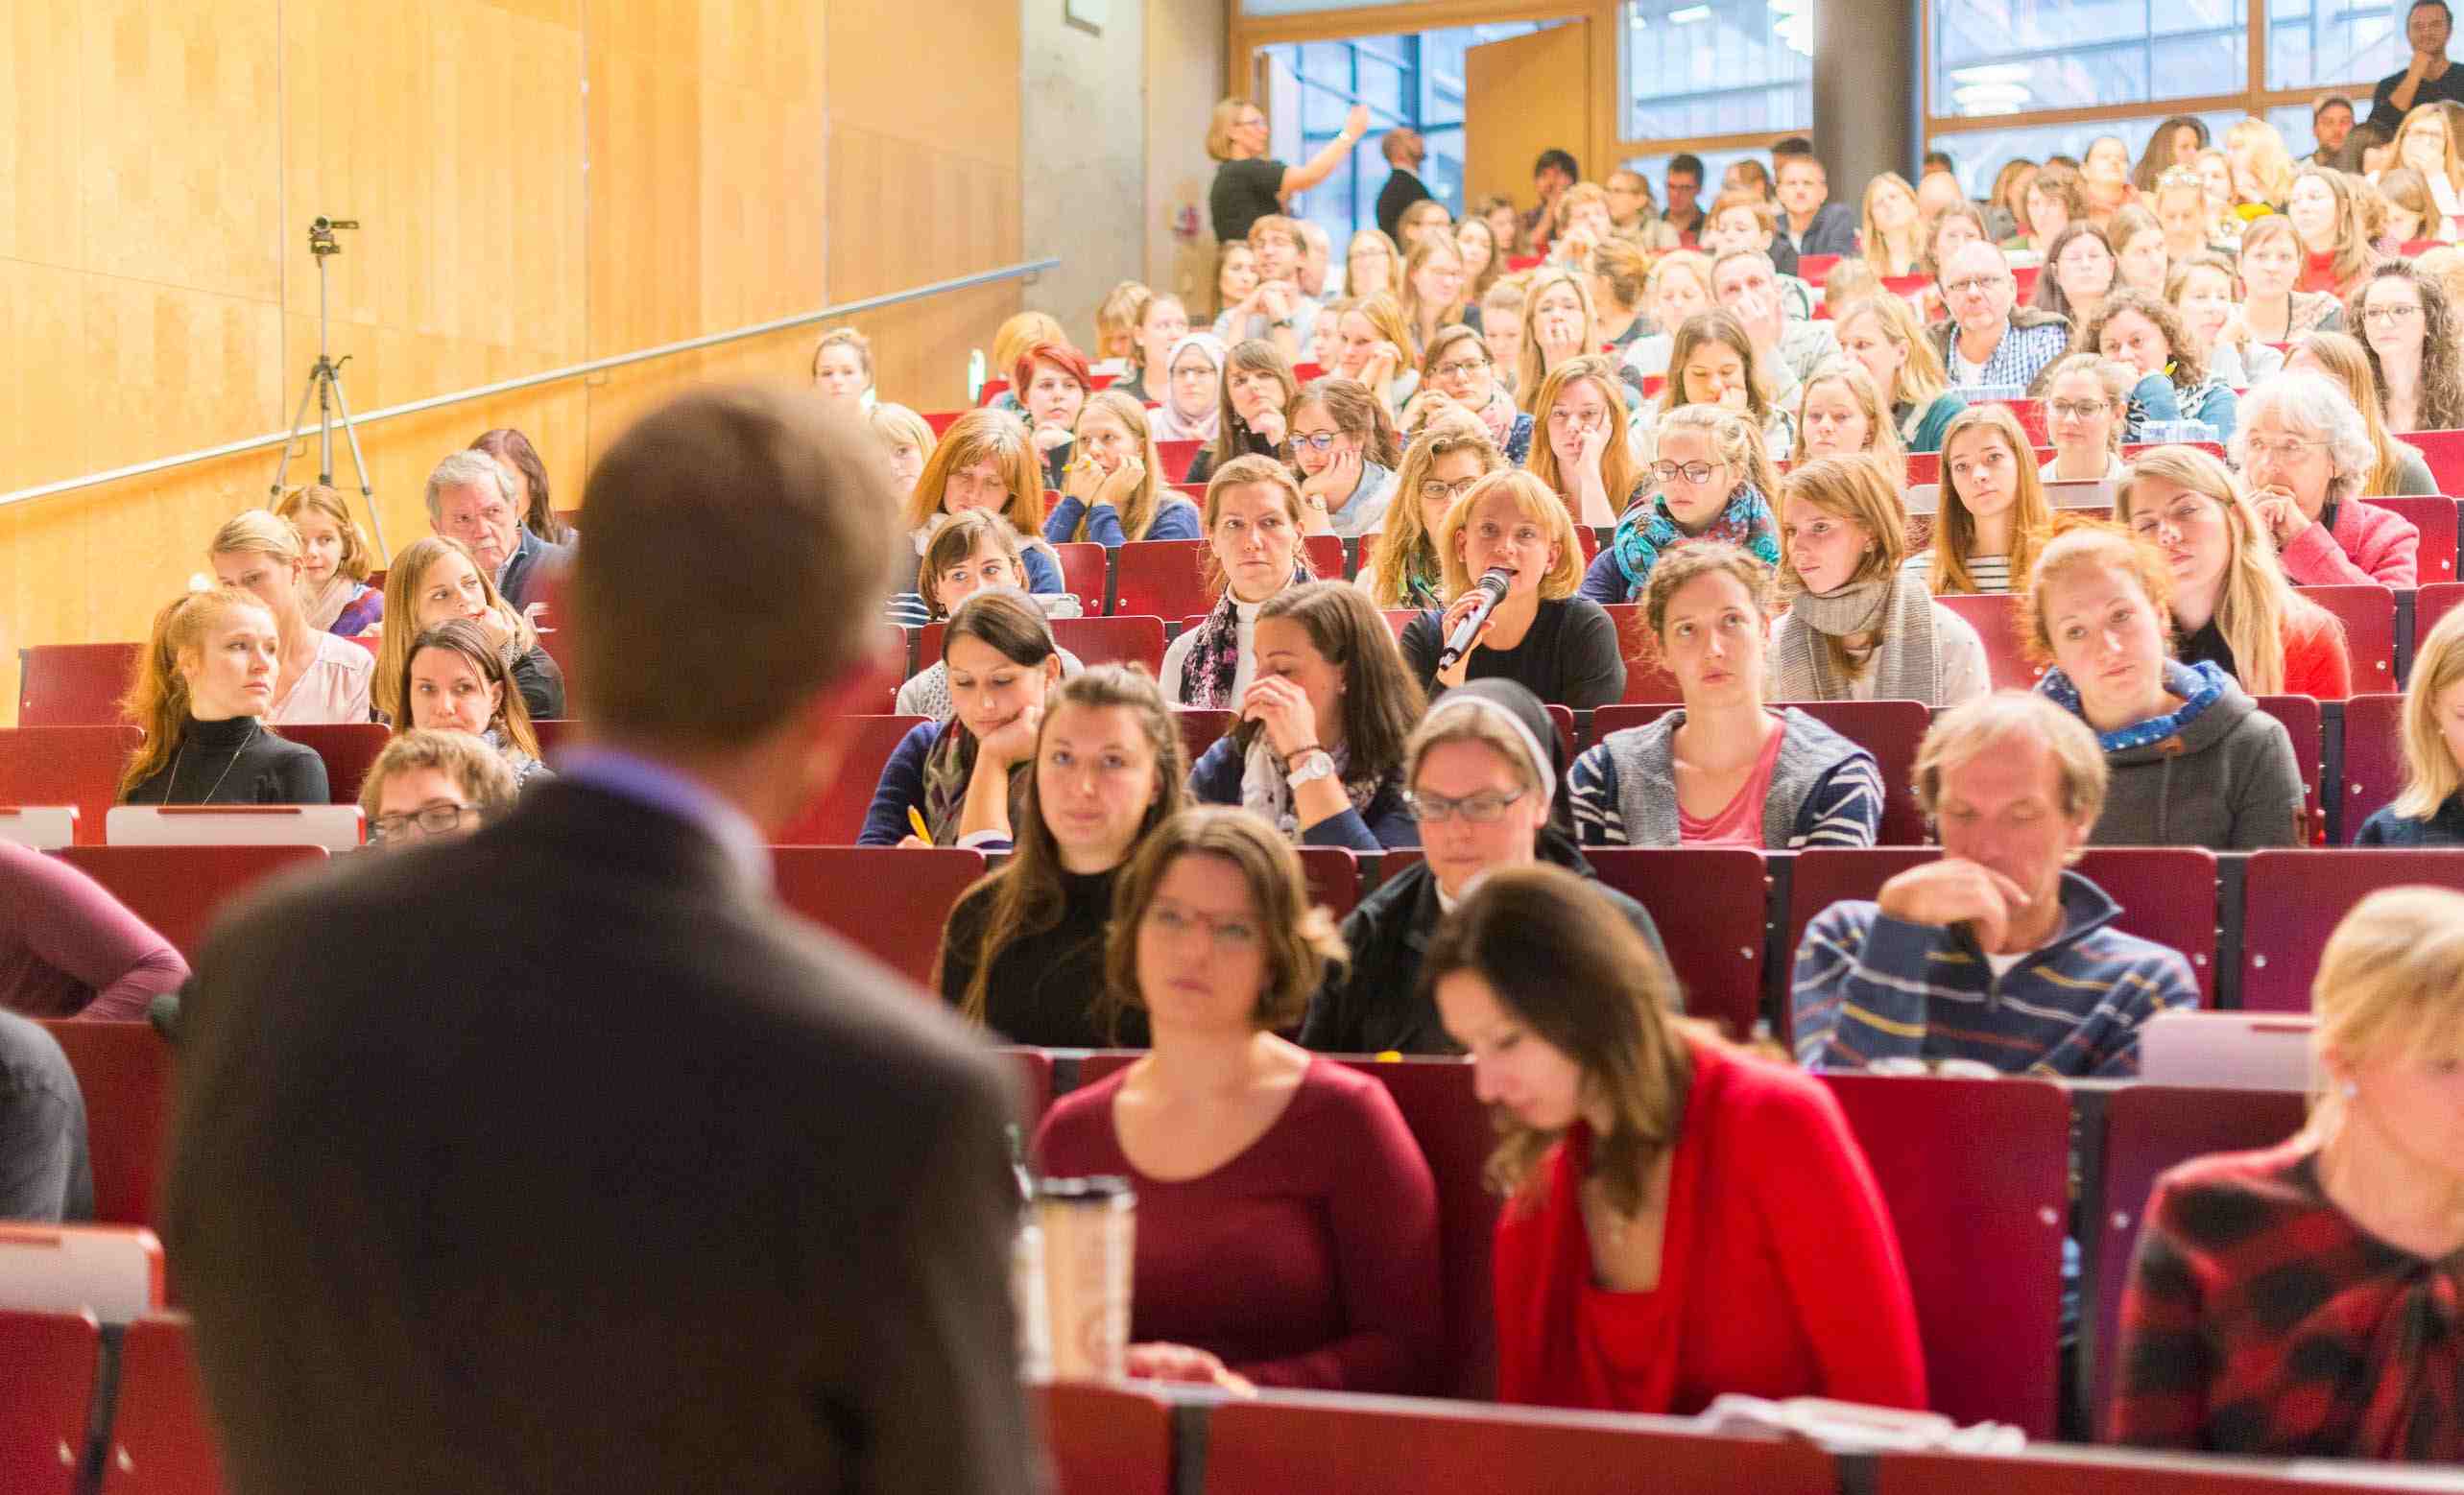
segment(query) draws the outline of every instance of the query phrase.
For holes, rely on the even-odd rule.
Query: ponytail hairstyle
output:
[[[452,619],[419,631],[405,652],[399,675],[393,682],[395,696],[402,704],[402,712],[394,724],[395,734],[416,728],[411,697],[411,668],[421,652],[433,649],[445,651],[460,656],[498,696],[497,709],[490,725],[501,728],[508,743],[536,760],[543,756],[525,700],[501,653],[490,645],[483,629],[468,619]]]
[[[1126,431],[1144,474],[1127,498],[1116,506],[1119,522],[1128,541],[1145,540],[1158,513],[1165,488],[1160,454],[1143,402],[1122,392],[1109,389],[1090,394],[1079,414],[1082,426],[1088,414],[1100,411],[1114,420]],[[1066,538],[1070,540],[1087,540],[1087,520],[1083,515],[1076,529]]]
[[[1973,593],[1977,587],[1968,562],[1976,541],[1977,525],[1950,474],[1948,456],[1953,439],[1974,430],[1985,429],[2003,441],[2015,463],[2015,487],[2011,515],[2012,534],[2008,565],[2014,590],[2025,590],[2038,552],[2050,537],[2054,516],[2026,434],[2008,406],[1989,404],[1967,407],[1944,433],[1942,479],[1938,491],[1938,515],[1931,544],[1930,589],[1934,595]]]
[[[206,547],[207,558],[227,554],[260,554],[281,565],[297,567],[302,560],[305,549],[296,527],[289,519],[264,509],[244,510],[220,526]]]
[[[260,598],[235,587],[226,585],[183,595],[158,610],[120,707],[123,718],[142,731],[143,740],[121,772],[115,795],[122,803],[135,787],[169,766],[181,744],[193,702],[181,657],[192,650],[202,650],[206,634],[231,611],[246,608],[265,615],[271,631],[273,616]]]
[[[1391,415],[1364,383],[1338,375],[1328,375],[1302,387],[1288,408],[1290,419],[1296,423],[1302,409],[1313,404],[1323,408],[1341,433],[1358,439],[1366,459],[1391,470],[1400,462],[1400,440]]]

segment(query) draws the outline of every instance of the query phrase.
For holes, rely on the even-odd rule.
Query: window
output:
[[[1811,123],[1811,0],[1627,0],[1622,43],[1626,140],[1641,141],[1745,133],[1772,135],[1806,129]]]
[[[1930,109],[1938,116],[1974,117],[2241,92],[2247,87],[2248,57],[2244,0],[2173,0],[2161,6],[2139,0],[1931,0]]]
[[[2403,70],[2409,60],[2402,9],[2383,0],[2364,0],[2329,7],[2328,0],[2271,0],[2265,9],[2267,40],[2266,86],[2270,89],[2316,88],[2366,79],[2373,81]],[[2365,90],[2356,112],[2366,117],[2370,107]],[[2299,133],[2309,138],[2308,110],[2303,111]],[[2291,145],[2295,133],[2276,120]]]
[[[1996,176],[2004,163],[2019,156],[2040,163],[2051,154],[2060,154],[2081,160],[2092,141],[2106,133],[2120,136],[2136,164],[2165,114],[2141,119],[2059,125],[1993,127],[1933,134],[1926,149],[1946,152],[1952,157],[1955,174],[1970,197],[1981,201],[1989,196]],[[2246,115],[2240,109],[2193,114],[2207,125],[2212,143],[2220,147],[2225,131]],[[2308,140],[2307,112],[2300,138]]]

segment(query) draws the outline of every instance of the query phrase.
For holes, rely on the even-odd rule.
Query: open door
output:
[[[1543,151],[1555,147],[1576,154],[1596,178],[1605,165],[1592,163],[1587,154],[1592,120],[1590,21],[1577,19],[1543,30],[1471,48],[1465,55],[1465,154],[1466,203],[1492,193],[1504,194],[1528,208],[1532,202],[1532,164]]]

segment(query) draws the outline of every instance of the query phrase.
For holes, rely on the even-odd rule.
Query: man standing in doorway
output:
[[[2464,102],[2464,74],[2455,73],[2445,52],[2452,31],[2452,13],[2446,0],[2415,0],[2407,13],[2405,36],[2413,54],[2406,69],[2380,81],[2374,90],[2370,122],[2383,127],[2393,135],[2407,111],[2425,102]]]
[[[1800,255],[1854,255],[1856,251],[1856,217],[1847,205],[1828,202],[1827,173],[1806,137],[1794,136],[1781,140],[1773,149],[1777,192],[1782,211],[1777,232]]]
[[[1418,172],[1426,155],[1425,140],[1419,132],[1405,126],[1387,131],[1382,140],[1382,153],[1392,171],[1378,196],[1376,212],[1378,227],[1392,240],[1400,244],[1399,218],[1413,203],[1432,197]]]

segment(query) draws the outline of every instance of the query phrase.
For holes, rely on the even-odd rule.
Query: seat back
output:
[[[1031,1413],[1041,1428],[1059,1489],[1065,1492],[1100,1492],[1104,1495],[1170,1495],[1174,1487],[1173,1404],[1151,1391],[1082,1382],[1056,1382],[1029,1388]]]
[[[1937,1453],[1884,1453],[1878,1458],[1873,1495],[2374,1495],[2425,1489],[2421,1474],[2402,1465],[2317,1459],[2291,1469],[2280,1462],[2222,1459],[2209,1455],[2154,1455],[2097,1448],[2047,1446],[2014,1455],[1971,1455]]]
[[[1210,608],[1201,570],[1204,560],[1204,542],[1196,540],[1151,540],[1128,542],[1115,552],[1112,614],[1149,616],[1160,619],[1178,619],[1206,613]]]
[[[2016,1424],[2034,1439],[2053,1436],[2058,1387],[2057,1340],[2061,1259],[2069,1206],[2069,1108],[2065,1091],[2051,1082],[2016,1078],[1988,1080],[1829,1074],[1822,1077],[1837,1098],[1885,1198],[1906,1266],[1924,1346],[1931,1408],[1962,1423],[1993,1420]]]
[[[1926,840],[1924,817],[1913,793],[1913,770],[1917,750],[1931,721],[1930,709],[1921,703],[1901,700],[1787,702],[1874,754],[1886,791],[1878,845],[1922,845]],[[1674,707],[1665,705],[1598,707],[1592,714],[1591,741],[1596,744],[1612,732],[1647,724]]]
[[[122,1345],[118,1389],[102,1490],[105,1495],[219,1495],[226,1488],[218,1448],[205,1410],[192,1351],[189,1322],[185,1316],[169,1315],[140,1319],[127,1327]]]
[[[1675,678],[1657,660],[1657,644],[1650,638],[1647,619],[1639,603],[1603,605],[1617,629],[1619,652],[1627,664],[1626,683],[1619,700],[1622,704],[1675,704],[1683,702],[1683,692]]]
[[[2017,593],[1943,595],[1934,599],[1969,623],[1978,634],[1986,654],[1990,682],[1995,689],[2031,689],[2045,670],[2026,656],[2020,629],[2021,596]]]
[[[329,783],[329,802],[336,805],[357,804],[367,773],[393,735],[386,726],[367,723],[286,725],[279,728],[281,736],[316,750],[324,763]]]
[[[81,1311],[47,1312],[0,1309],[0,1387],[8,1389],[0,1398],[0,1487],[19,1495],[72,1495],[79,1487],[101,1347],[100,1327],[94,1316]]]
[[[979,851],[952,847],[916,848],[831,845],[798,845],[775,847],[772,854],[777,897],[787,908],[826,927],[928,991],[947,914],[962,893],[986,873],[986,859]]]
[[[46,1019],[38,1020],[60,1045],[77,1078],[87,1114],[89,1162],[93,1178],[97,1223],[158,1227],[155,1205],[164,1165],[172,1096],[173,1052],[151,1023]]]
[[[1159,439],[1157,445],[1166,482],[1177,483],[1184,480],[1205,443],[1196,439]]]
[[[927,719],[917,715],[850,716],[845,754],[830,784],[813,798],[789,824],[772,836],[776,844],[847,845],[854,843],[885,766],[906,734]]]
[[[1141,662],[1151,675],[1160,673],[1165,644],[1162,620],[1154,616],[1092,616],[1049,620],[1056,643],[1086,665],[1121,662]],[[927,666],[941,661],[946,622],[933,622],[918,630],[918,657]],[[1099,612],[1101,602],[1100,589],[1094,603]]]
[[[2460,601],[2464,601],[2464,581],[2423,584],[2415,593],[2412,635],[2417,652],[2420,641],[2426,639],[2438,621]]]
[[[124,845],[64,848],[60,857],[88,875],[193,961],[201,950],[211,921],[222,908],[257,882],[279,871],[325,862],[331,854],[320,846],[294,844],[257,845]]]
[[[2341,828],[2343,841],[2350,844],[2370,816],[2393,801],[2402,791],[2405,770],[2402,734],[2404,696],[2397,694],[2355,695],[2345,702],[2342,762]]]
[[[2343,626],[2350,667],[2352,690],[2357,693],[2380,693],[2395,690],[2394,654],[2394,594],[2389,588],[2369,583],[2297,587],[2299,594],[2332,612]]]
[[[1091,619],[1104,613],[1110,581],[1110,554],[1103,545],[1090,541],[1069,541],[1053,546],[1058,556],[1065,591],[1077,598],[1086,615]]]
[[[73,845],[81,815],[77,806],[20,806],[0,804],[0,839],[35,849],[48,851]]]
[[[2305,832],[2312,841],[2319,838],[2311,833],[2323,827],[2324,731],[2320,702],[2309,696],[2270,695],[2255,698],[2255,703],[2285,727],[2304,786],[2304,808],[2311,822]]]
[[[143,645],[132,642],[33,645],[19,650],[21,672],[17,725],[45,727],[115,724],[123,721],[118,703],[129,689]]]
[[[115,800],[118,777],[126,762],[141,744],[142,735],[135,727],[123,724],[0,728],[0,803],[23,805],[66,805],[78,808],[77,836],[82,843],[102,844],[108,813]]]
[[[2323,949],[2333,929],[2359,899],[2380,889],[2407,884],[2427,884],[2464,890],[2464,859],[2443,850],[2381,850],[2360,858],[2335,850],[2264,850],[2250,856],[2245,874],[2241,985],[2241,1007],[2255,1011],[2310,1011],[2310,988]]]
[[[936,410],[920,412],[936,439],[945,435],[948,430],[967,412],[954,410]]]
[[[2117,1088],[2105,1097],[2102,1198],[2087,1201],[2088,1249],[2093,1253],[2097,1301],[2087,1307],[2096,1315],[2095,1363],[2088,1368],[2094,1421],[2101,1430],[2110,1399],[2122,1298],[2152,1188],[2161,1173],[2199,1155],[2268,1148],[2299,1131],[2307,1116],[2307,1098],[2298,1092],[2171,1086],[2142,1083]]]
[[[1337,921],[1347,916],[1357,904],[1360,893],[1360,877],[1357,860],[1351,851],[1337,847],[1304,846],[1296,849],[1306,880],[1310,901],[1327,908]]]
[[[2396,439],[2412,445],[2420,451],[2441,493],[2464,493],[2464,429],[2397,433]]]
[[[2367,504],[2395,512],[2413,524],[2420,534],[2417,568],[2418,585],[2456,581],[2458,513],[2455,499],[2439,495],[2376,496],[2366,499]]]
[[[0,1308],[59,1313],[89,1312],[105,1323],[123,1323],[161,1309],[165,1305],[162,1247],[152,1230],[139,1226],[0,1223]]]
[[[1603,884],[1635,899],[1649,912],[1683,989],[1683,1009],[1690,1015],[1716,1019],[1733,1039],[1750,1036],[1761,1005],[1766,894],[1765,870],[1760,853],[1746,848],[1723,846],[1663,848],[1586,848],[1585,853]]]
[[[117,805],[108,808],[105,820],[105,843],[111,846],[289,845],[322,846],[329,851],[350,851],[364,842],[364,814],[355,803],[316,805]]]

